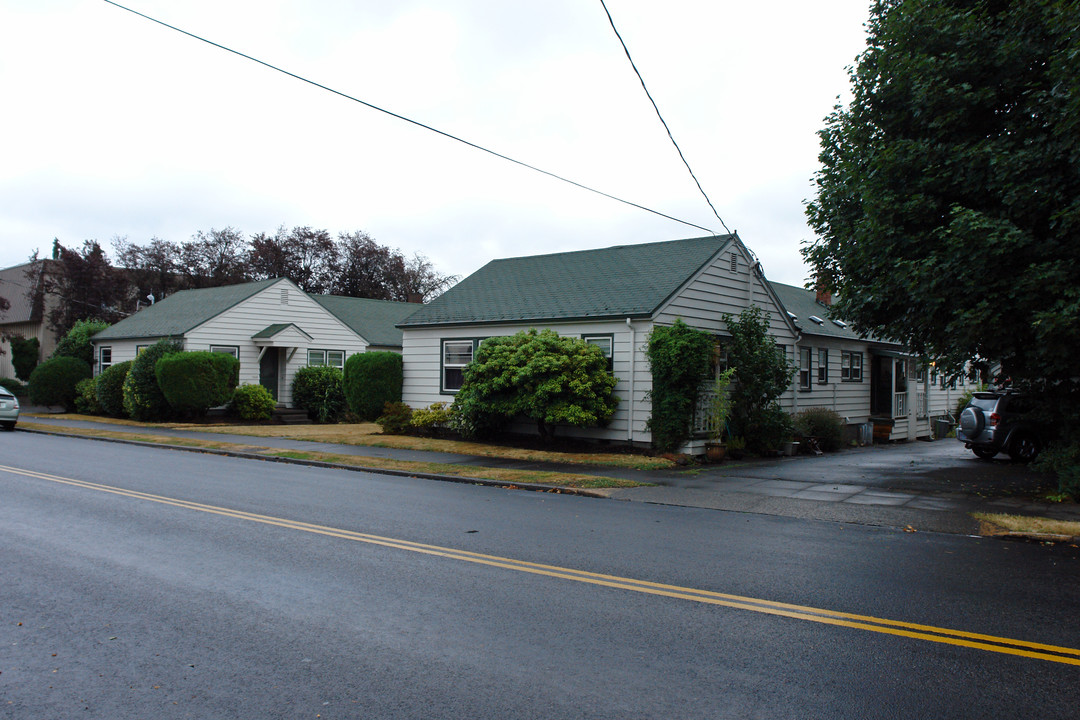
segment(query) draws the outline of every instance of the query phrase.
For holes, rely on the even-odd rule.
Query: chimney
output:
[[[822,286],[819,285],[816,289],[816,303],[826,306],[830,306],[832,302],[832,296],[831,292],[824,290]]]

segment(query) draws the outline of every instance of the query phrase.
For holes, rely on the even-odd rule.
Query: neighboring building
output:
[[[764,309],[770,319],[771,333],[792,361],[797,332],[754,258],[736,235],[725,235],[492,261],[399,324],[403,331],[404,401],[414,408],[452,399],[461,384],[463,369],[483,339],[543,327],[599,345],[610,359],[620,404],[607,428],[567,428],[567,434],[644,445],[652,443],[646,424],[651,414],[650,393],[652,382],[645,350],[648,334],[656,325],[670,325],[679,317],[689,325],[716,335],[721,346],[727,329],[721,317],[754,304]],[[696,438],[687,450],[695,453],[704,443]]]
[[[95,374],[114,363],[133,359],[139,350],[167,337],[180,341],[186,350],[205,350],[232,354],[240,360],[240,384],[263,384],[282,405],[291,405],[291,384],[297,369],[311,365],[328,365],[342,368],[347,356],[371,350],[401,351],[402,333],[394,326],[420,307],[415,304],[334,296],[308,295],[285,277],[237,285],[179,291],[95,335]]]
[[[856,334],[847,324],[830,313],[831,300],[828,295],[771,281],[772,287],[799,331],[796,377],[790,398],[785,398],[785,409],[794,412],[813,407],[825,407],[836,411],[850,428],[850,438],[866,440],[865,434],[860,439],[854,427],[872,423],[874,435],[880,439],[905,440],[931,436],[933,419],[954,412],[957,400],[970,387],[966,378],[940,378],[932,365],[909,353],[902,345]]]
[[[58,297],[44,293],[43,275],[51,261],[40,260],[0,270],[0,295],[11,304],[7,311],[0,311],[0,348],[4,352],[0,357],[0,377],[15,378],[8,337],[19,336],[38,339],[40,347],[39,361],[50,356],[58,343],[55,334],[48,327],[48,313],[58,305]]]

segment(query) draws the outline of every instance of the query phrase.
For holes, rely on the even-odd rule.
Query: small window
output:
[[[818,384],[827,384],[828,380],[828,350],[823,348],[818,348],[818,357],[817,380]]]
[[[103,346],[99,348],[99,363],[98,372],[99,374],[112,365],[111,346]]]
[[[587,343],[599,347],[607,361],[609,372],[613,367],[613,337],[610,335],[601,335],[597,336],[583,336],[583,340]]]
[[[238,347],[233,346],[210,345],[210,352],[215,353],[220,353],[229,354],[238,359]]]
[[[811,390],[812,374],[812,352],[811,348],[800,348],[799,352],[800,354],[799,383],[799,389],[806,391]]]
[[[322,350],[308,350],[308,355],[307,366],[322,366],[326,365],[326,351]]]
[[[444,340],[442,348],[442,391],[450,393],[455,392],[460,389],[463,383],[465,366],[473,360],[476,344],[476,340]]]
[[[136,348],[136,356],[142,352],[150,347],[150,345],[137,345]]]
[[[843,351],[841,358],[841,382],[862,382],[862,373],[863,357],[861,352],[853,352]]]
[[[316,349],[309,349],[307,366],[328,366],[343,369],[344,361],[344,351]]]

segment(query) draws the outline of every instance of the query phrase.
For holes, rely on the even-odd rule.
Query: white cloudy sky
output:
[[[36,247],[47,256],[54,236],[69,247],[94,238],[110,249],[112,238],[187,240],[197,231],[232,226],[247,234],[303,225],[339,231],[365,230],[382,244],[427,255],[443,273],[467,275],[493,258],[701,236],[704,232],[580,190],[474,150],[162,27],[99,0],[0,0],[0,268],[23,262]],[[718,232],[723,230],[689,177],[646,98],[597,0],[125,0],[124,5],[362,100],[606,192]],[[607,0],[608,7],[669,126],[724,221],[759,255],[770,279],[801,285],[807,273],[799,254],[800,242],[811,237],[802,212],[817,165],[817,129],[848,85],[846,70],[863,47],[869,0],[780,0],[766,4],[727,0]]]

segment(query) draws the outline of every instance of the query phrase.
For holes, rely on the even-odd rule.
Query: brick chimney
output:
[[[832,301],[832,297],[831,293],[825,290],[820,285],[816,290],[816,302],[825,306],[830,306]]]

